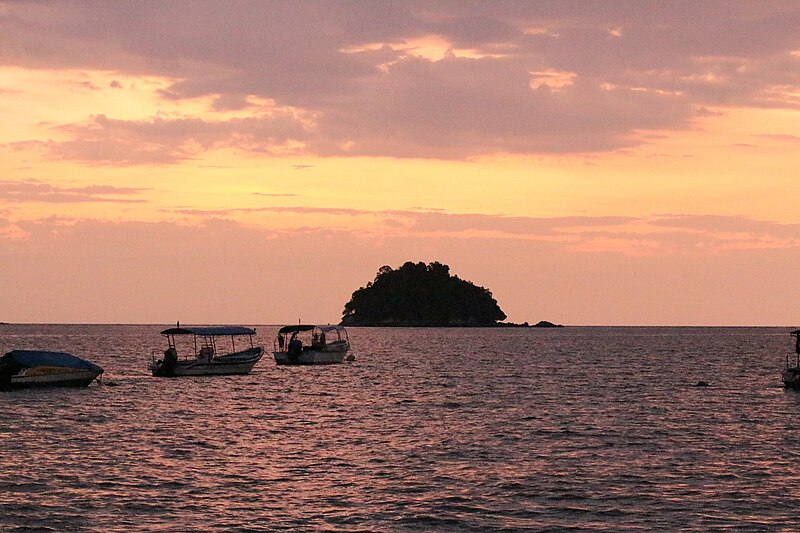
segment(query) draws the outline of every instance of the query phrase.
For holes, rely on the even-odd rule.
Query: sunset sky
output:
[[[800,3],[763,1],[519,2],[225,2],[1,2],[0,7],[0,320],[14,322],[166,323],[251,323],[337,322],[352,291],[372,280],[381,265],[398,266],[407,260],[447,262],[454,274],[490,289],[512,322],[547,320],[573,325],[800,325],[800,59]]]

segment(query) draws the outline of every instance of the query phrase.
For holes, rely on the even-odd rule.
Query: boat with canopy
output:
[[[0,358],[0,389],[8,389],[42,387],[86,387],[103,373],[103,369],[95,364],[65,352],[61,352],[30,350],[14,350],[7,353]]]
[[[253,345],[253,337],[256,333],[255,329],[239,326],[185,327],[178,326],[160,332],[167,340],[168,347],[163,353],[163,358],[156,360],[157,349],[152,352],[149,368],[154,376],[161,377],[225,375],[248,374],[265,353],[263,347]],[[247,337],[249,341],[249,347],[237,350],[236,338]],[[220,353],[225,342],[223,337],[230,337],[231,351]],[[178,354],[178,343],[184,351],[183,358]],[[184,343],[179,341],[185,339]]]
[[[343,326],[293,325],[282,327],[279,331],[274,343],[273,354],[277,365],[309,365],[334,364],[354,360],[354,356],[348,353],[351,348],[347,331]]]
[[[785,366],[782,374],[782,378],[785,388],[800,389],[800,330],[795,330],[789,334],[795,337],[795,356],[793,359],[787,352]],[[795,366],[791,366],[793,362]]]

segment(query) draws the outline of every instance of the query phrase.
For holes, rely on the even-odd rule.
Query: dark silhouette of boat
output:
[[[282,327],[279,331],[276,339],[273,354],[277,365],[310,365],[335,364],[355,359],[347,352],[351,349],[346,329],[342,326],[291,325]]]
[[[785,367],[782,373],[782,378],[785,388],[800,389],[800,330],[791,331],[791,335],[795,337],[795,351],[794,366],[791,365],[791,357],[787,353]]]
[[[103,373],[103,369],[95,364],[65,352],[40,351],[32,350],[15,350],[5,354],[0,360],[0,389],[9,389],[43,387],[86,387],[99,376]]]
[[[185,328],[179,326],[160,332],[168,341],[168,348],[163,353],[163,359],[156,359],[157,350],[151,353],[151,362],[149,366],[153,376],[163,377],[225,375],[248,374],[263,355],[264,348],[253,344],[254,329],[238,326],[192,327]],[[176,345],[176,336],[190,335],[194,336],[194,347],[191,353],[182,358],[179,356]],[[231,337],[231,352],[219,354],[217,340],[221,337]],[[242,350],[236,350],[236,337],[249,336],[249,348]]]

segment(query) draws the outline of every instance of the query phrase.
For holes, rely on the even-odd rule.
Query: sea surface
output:
[[[164,349],[159,326],[45,325],[0,325],[0,352],[25,348],[69,351],[104,366],[103,383],[84,388],[0,392],[0,531],[456,531],[797,530],[800,500],[800,393],[783,390],[779,374],[793,345],[788,328],[669,328],[581,327],[557,329],[349,329],[356,361],[327,367],[278,367],[266,356],[248,376],[163,379],[150,377],[146,367],[152,349]],[[270,350],[277,326],[257,326],[259,342]]]

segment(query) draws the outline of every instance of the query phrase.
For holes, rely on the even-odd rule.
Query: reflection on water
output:
[[[0,393],[4,414],[0,423],[0,530],[48,529],[53,531],[206,530],[510,530],[530,528],[711,530],[732,527],[755,529],[794,528],[800,470],[797,466],[800,394],[783,391],[779,375],[785,352],[791,348],[788,330],[772,328],[568,328],[556,330],[488,329],[350,329],[356,362],[325,367],[277,367],[266,356],[250,376],[166,379],[148,377],[146,367],[151,348],[161,347],[157,326],[0,326],[0,351],[27,348],[67,350],[105,367],[105,383],[82,390],[35,390]],[[259,341],[269,349],[277,327],[259,326]],[[693,387],[701,379],[712,384],[707,388]]]

